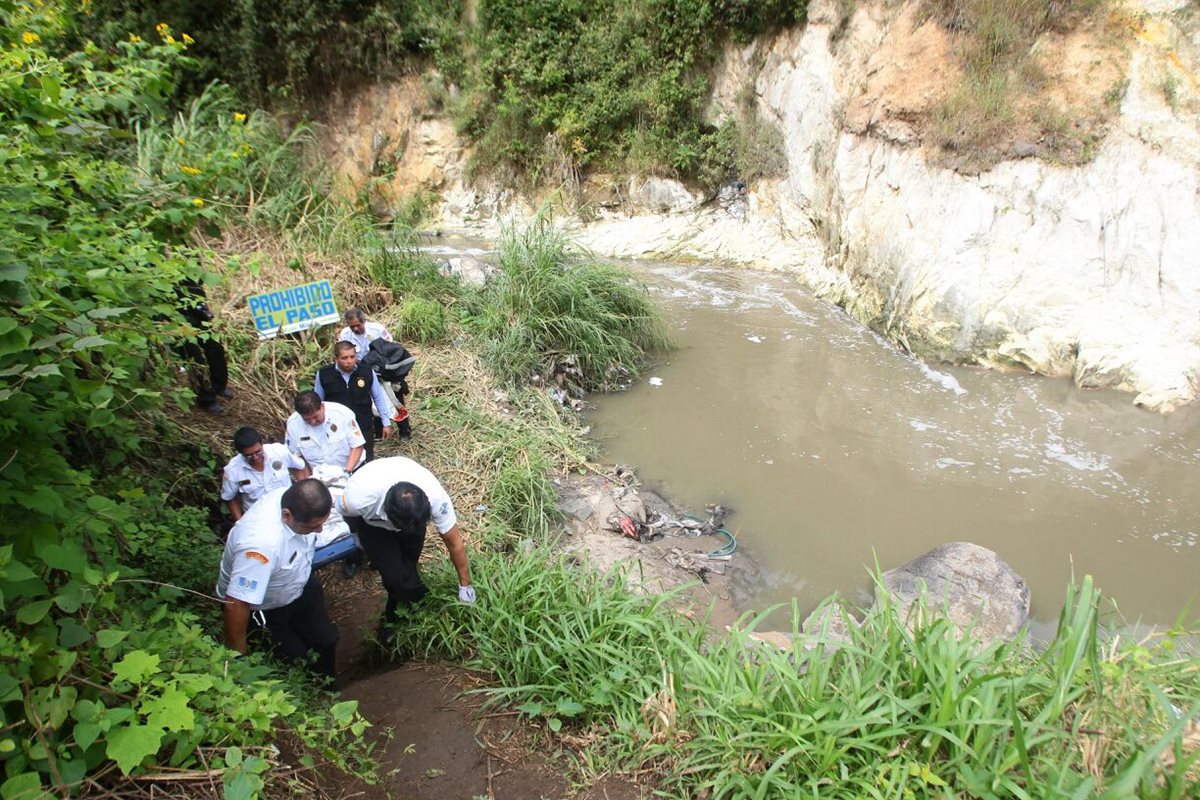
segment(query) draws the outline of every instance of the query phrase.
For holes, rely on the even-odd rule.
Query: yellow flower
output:
[[[136,44],[142,42],[141,37],[135,34],[129,34],[129,42]]]
[[[41,37],[36,33],[27,31],[22,34],[22,41],[27,45],[32,45],[41,42]]]
[[[192,199],[192,202],[195,207],[200,208],[204,207],[205,201],[202,199],[197,197]]]
[[[193,44],[195,40],[187,34],[185,32],[182,36],[182,41],[186,44]]]
[[[201,174],[202,170],[194,167],[185,165],[181,165],[180,170],[186,174],[191,175],[197,175]]]
[[[246,114],[242,113],[234,113],[233,117],[235,122],[240,123],[245,122],[246,118]]]
[[[161,22],[156,25],[155,29],[159,36],[166,38],[170,30],[169,26],[166,22]]]
[[[176,137],[175,142],[176,140],[177,144],[181,146],[186,145],[187,141],[186,138],[178,137]]]
[[[174,44],[177,42],[176,41],[173,36],[169,35],[165,35],[165,42],[168,44]]]

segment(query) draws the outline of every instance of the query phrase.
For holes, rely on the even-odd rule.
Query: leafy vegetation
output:
[[[499,247],[500,274],[490,281],[478,299],[472,327],[481,338],[486,359],[503,381],[520,385],[535,376],[545,380],[564,373],[583,389],[602,388],[622,380],[637,370],[647,351],[664,346],[667,342],[660,317],[642,288],[622,271],[587,256],[544,216],[525,229],[509,228],[503,233]]]
[[[279,724],[308,732],[299,738],[319,756],[342,764],[356,752],[342,739],[359,735],[365,724],[350,705],[320,714],[307,711],[254,660],[232,659],[203,629],[216,606],[191,604],[172,581],[206,593],[218,547],[201,514],[165,502],[165,495],[212,475],[190,463],[172,488],[154,479],[174,451],[201,455],[177,443],[163,411],[168,404],[190,402],[176,386],[173,352],[185,339],[201,335],[176,314],[180,281],[209,279],[188,242],[193,231],[217,224],[267,182],[281,161],[258,157],[278,145],[265,126],[247,120],[220,90],[197,100],[190,114],[171,123],[167,109],[193,38],[161,26],[150,42],[134,35],[113,47],[59,51],[71,18],[55,5],[0,3],[0,32],[6,47],[0,66],[0,321],[0,515],[8,523],[0,557],[0,757],[5,767],[0,792],[5,799],[66,795],[127,785],[156,764],[185,771],[201,765],[229,766],[227,796],[250,797]]]
[[[727,38],[743,41],[770,28],[804,20],[806,0],[651,0],[583,2],[576,0],[484,0],[469,18],[464,3],[439,0],[353,2],[349,0],[218,0],[211,4],[122,0],[98,5],[83,23],[83,32],[105,45],[122,41],[131,29],[146,38],[162,18],[191,30],[208,77],[224,79],[256,102],[318,99],[336,87],[401,72],[417,57],[433,60],[442,75],[435,100],[447,103],[462,129],[475,143],[475,168],[488,171],[506,170],[541,182],[564,170],[594,166],[666,172],[699,179],[710,187],[729,179],[736,166],[732,144],[756,147],[756,136],[731,136],[739,121],[731,121],[724,132],[701,121],[709,87],[705,75]]]

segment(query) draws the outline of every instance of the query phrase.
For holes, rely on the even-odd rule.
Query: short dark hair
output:
[[[240,453],[245,450],[254,445],[263,442],[263,438],[260,432],[252,427],[246,426],[238,429],[235,433],[232,440],[235,450]]]
[[[366,320],[365,314],[361,308],[354,307],[347,310],[344,314],[344,320],[347,322],[354,321],[361,322],[365,322]]]
[[[335,343],[334,348],[334,353],[335,359],[343,352],[347,350],[353,351],[357,351],[357,347],[354,343],[342,340]]]
[[[294,409],[302,415],[310,414],[318,410],[321,406],[323,402],[320,396],[314,390],[306,390],[297,394],[294,401]]]
[[[332,497],[327,487],[318,479],[310,478],[296,482],[284,492],[281,501],[281,509],[287,509],[298,522],[309,523],[326,516],[330,514],[332,507]]]
[[[391,524],[403,534],[416,535],[423,533],[431,518],[431,507],[427,495],[420,487],[408,482],[398,482],[389,489],[384,499],[383,510]]]

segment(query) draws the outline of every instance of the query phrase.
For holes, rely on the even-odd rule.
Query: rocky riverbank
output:
[[[1113,6],[1069,35],[1047,33],[1035,48],[1067,115],[1064,131],[1074,150],[1017,124],[984,149],[956,155],[933,145],[925,121],[956,79],[951,38],[912,4],[859,3],[849,16],[837,2],[814,2],[806,25],[729,50],[713,78],[712,118],[718,120],[750,92],[757,112],[783,132],[787,177],[728,186],[714,197],[662,178],[592,174],[529,194],[465,173],[469,152],[446,117],[426,100],[418,79],[368,87],[334,105],[325,130],[326,149],[339,176],[353,187],[368,185],[377,211],[385,217],[418,194],[432,208],[438,228],[488,236],[510,217],[529,215],[547,203],[569,213],[583,241],[602,255],[704,259],[792,272],[820,295],[842,306],[904,348],[931,360],[972,363],[1069,377],[1081,386],[1126,389],[1141,406],[1165,412],[1195,399],[1200,365],[1200,277],[1189,264],[1200,243],[1197,161],[1200,154],[1200,103],[1193,66],[1200,61],[1196,15],[1182,0],[1143,0]]]

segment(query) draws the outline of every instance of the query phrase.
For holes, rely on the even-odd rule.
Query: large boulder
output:
[[[881,585],[876,588],[875,609],[882,605],[881,591],[886,593],[903,618],[913,619],[913,605],[923,592],[927,592],[927,606],[931,613],[946,616],[959,634],[970,628],[977,639],[986,642],[1012,639],[1029,618],[1030,592],[1025,581],[995,552],[968,542],[954,542],[943,545],[883,574]]]

